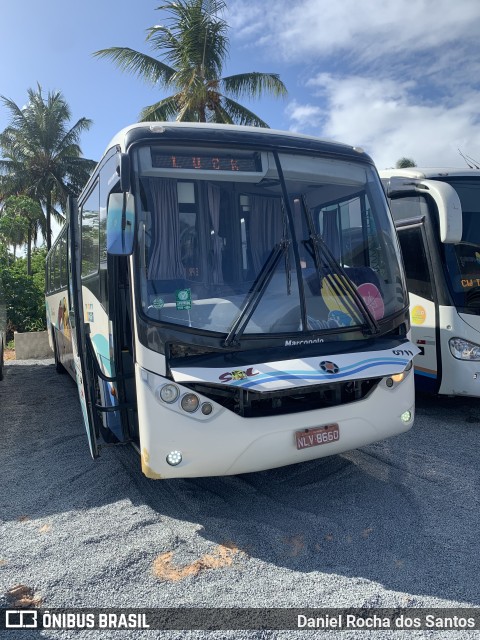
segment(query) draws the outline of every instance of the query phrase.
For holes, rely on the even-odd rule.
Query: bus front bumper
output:
[[[387,387],[385,377],[367,397],[357,402],[309,411],[257,418],[243,418],[201,395],[200,402],[210,402],[214,407],[210,416],[202,416],[199,411],[189,415],[158,400],[158,387],[152,377],[157,378],[160,385],[169,382],[164,378],[147,372],[136,365],[137,393],[142,471],[148,478],[157,479],[230,475],[260,471],[342,453],[404,432],[411,428],[414,420],[414,379],[412,369],[401,383],[391,388]],[[298,450],[296,432],[314,429],[332,424],[338,425],[338,439],[321,443],[314,439],[314,446],[309,446],[311,439],[304,440],[307,446]],[[180,395],[192,392],[178,384],[181,390]]]

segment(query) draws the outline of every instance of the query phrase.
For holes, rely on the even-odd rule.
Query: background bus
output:
[[[422,351],[414,360],[417,389],[440,394],[480,396],[480,171],[468,169],[422,169],[415,167],[401,170],[387,170],[379,172],[386,188],[401,245],[410,297],[412,340]]]
[[[370,158],[362,150],[309,137],[255,128],[201,124],[145,123],[128,127],[114,138],[77,202],[70,201],[69,220],[47,257],[47,310],[50,334],[58,366],[75,372],[91,453],[98,456],[100,433],[106,441],[130,442],[140,454],[143,473],[152,478],[235,474],[266,469],[339,453],[410,429],[414,418],[412,359],[417,350],[408,340],[408,301],[397,238],[380,180]]]

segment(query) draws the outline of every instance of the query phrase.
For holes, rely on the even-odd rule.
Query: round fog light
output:
[[[213,406],[208,402],[206,402],[202,404],[201,408],[202,414],[206,415],[210,415],[211,414],[213,410]]]
[[[182,397],[181,402],[181,408],[187,412],[191,413],[195,412],[198,408],[199,404],[199,398],[195,394],[191,393],[187,393]]]
[[[158,394],[161,400],[167,403],[172,403],[176,401],[179,395],[179,390],[177,386],[173,384],[167,384],[162,386]]]
[[[172,466],[176,466],[182,462],[182,455],[180,451],[172,451],[166,456],[166,460],[168,464]]]
[[[411,411],[405,411],[401,416],[401,418],[402,422],[407,423],[411,420],[412,416],[412,415]]]
[[[389,378],[386,379],[386,386],[390,388],[392,387],[394,383],[393,379],[389,377]]]

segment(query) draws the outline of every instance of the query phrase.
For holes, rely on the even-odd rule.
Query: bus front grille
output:
[[[368,379],[285,389],[279,391],[262,393],[236,387],[231,387],[193,383],[186,386],[216,402],[236,414],[246,418],[290,414],[352,403],[366,398],[377,386],[381,378]]]

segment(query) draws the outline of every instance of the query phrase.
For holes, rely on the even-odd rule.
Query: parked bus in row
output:
[[[256,128],[192,123],[140,123],[124,129],[112,141],[77,202],[70,200],[68,221],[47,257],[47,316],[57,367],[75,375],[91,453],[96,458],[103,441],[131,443],[140,455],[143,473],[150,478],[210,476],[252,472],[336,454],[409,430],[414,419],[413,357],[419,351],[409,340],[408,298],[397,238],[382,186],[371,159],[359,149],[306,136]]]
[[[401,244],[410,298],[411,329],[412,340],[420,350],[414,361],[415,378],[418,390],[434,393],[452,395],[480,396],[480,169],[423,169],[415,168],[387,170],[379,172],[386,189]]]

